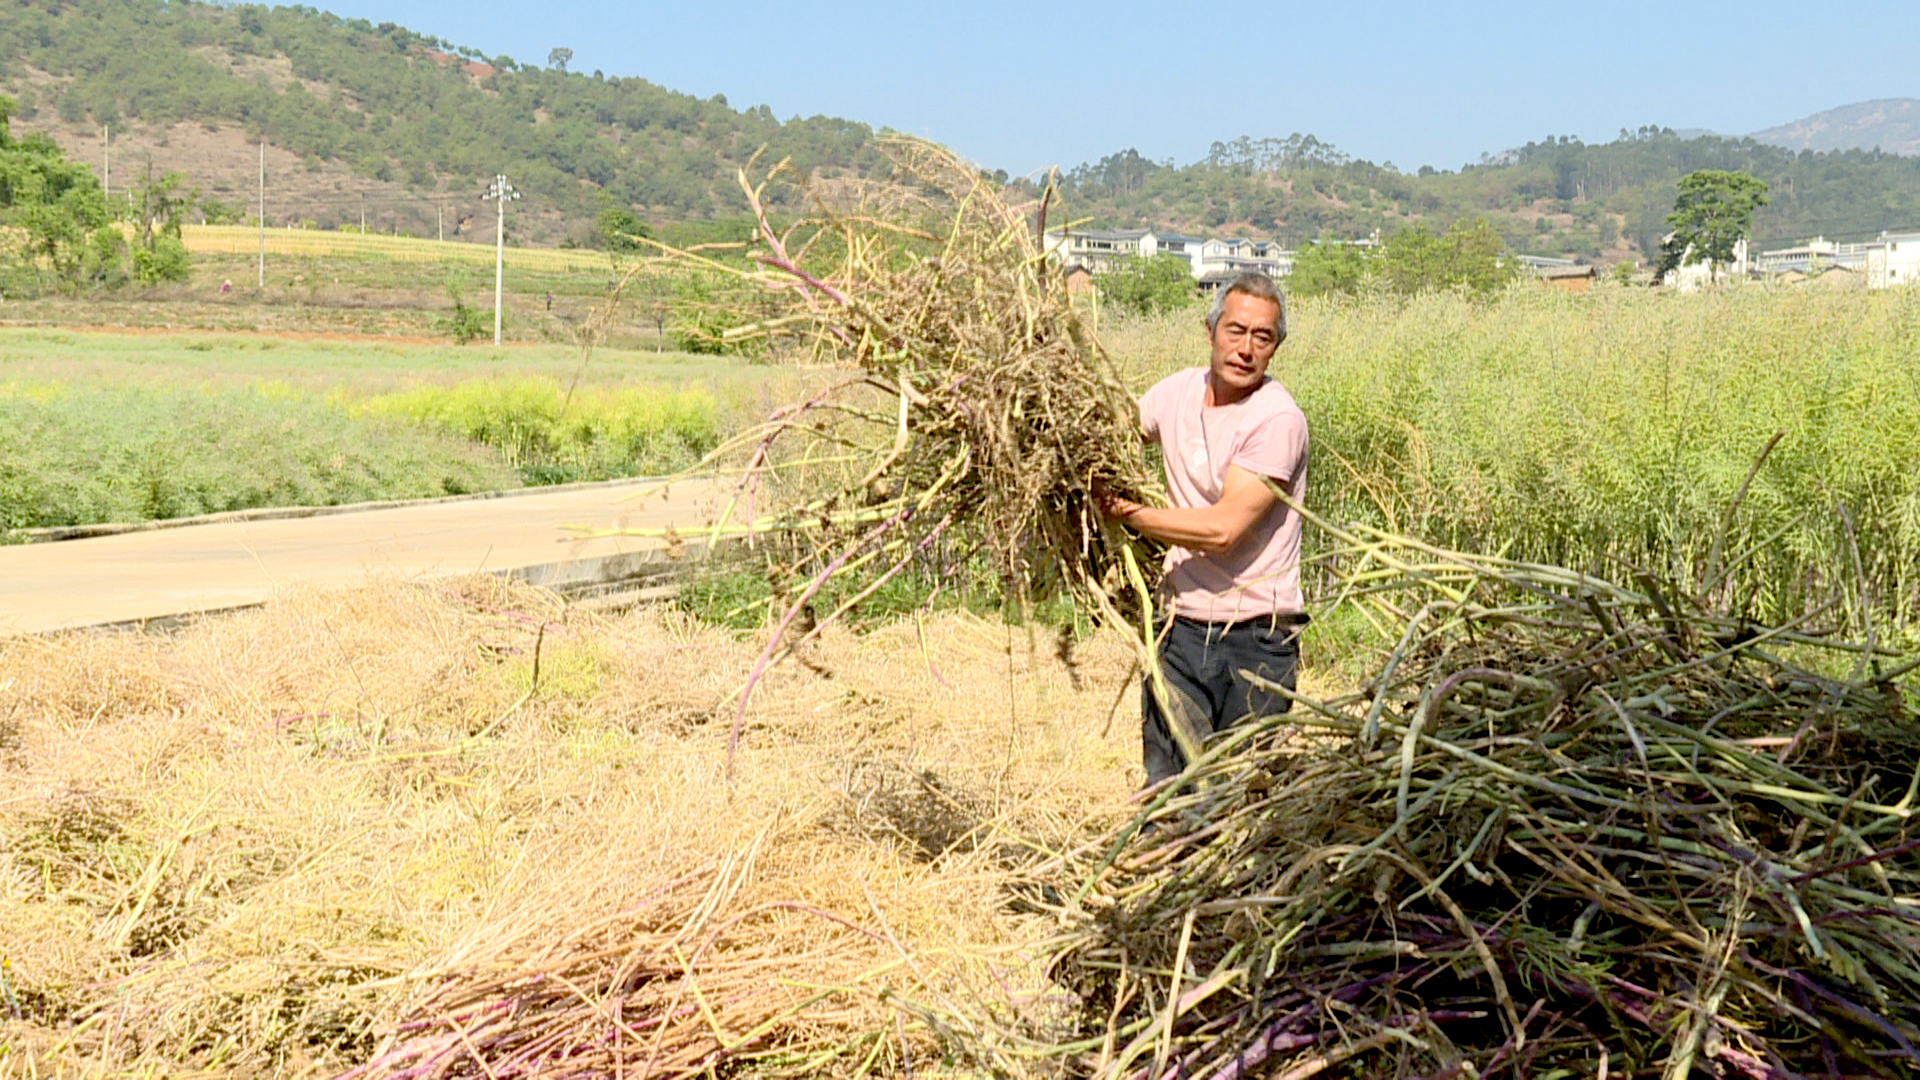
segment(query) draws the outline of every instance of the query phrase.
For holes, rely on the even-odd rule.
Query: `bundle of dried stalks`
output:
[[[728,275],[780,303],[779,312],[725,332],[730,341],[774,334],[801,341],[814,356],[858,373],[778,413],[710,458],[740,475],[740,496],[713,534],[775,529],[800,538],[793,560],[774,568],[776,592],[788,602],[768,657],[779,651],[787,631],[831,578],[859,573],[863,585],[838,611],[817,613],[822,625],[910,566],[940,579],[962,572],[996,574],[1010,595],[1028,600],[1062,592],[1103,615],[1139,611],[1158,564],[1094,509],[1091,494],[1097,484],[1136,494],[1157,487],[1142,458],[1136,407],[1037,242],[1046,205],[1010,206],[1000,187],[937,146],[903,138],[883,141],[894,168],[890,180],[817,186],[810,196],[819,216],[778,229],[766,214],[768,185],[787,181],[781,165],[756,182],[745,169],[740,181],[759,224],[757,241],[741,264],[694,252],[672,253],[706,272]],[[789,508],[771,519],[736,523],[777,483],[792,478]]]
[[[1567,571],[1435,550],[1404,539],[1328,531],[1342,542],[1348,598],[1373,606],[1401,643],[1363,690],[1324,704],[1300,698],[1293,715],[1237,732],[1058,884],[1068,925],[1054,969],[1085,1003],[1079,1031],[1042,1040],[1035,1052],[1101,1077],[1305,1077],[1336,1067],[1373,1076],[1905,1076],[1920,1068],[1920,846],[1912,834],[1920,765],[1912,659],[1828,640],[1795,626],[1763,628],[1716,616],[1646,577],[1631,589]]]

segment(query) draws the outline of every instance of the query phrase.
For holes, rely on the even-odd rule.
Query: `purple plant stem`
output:
[[[726,780],[732,782],[738,741],[745,722],[746,710],[753,690],[770,665],[787,631],[811,599],[838,570],[857,553],[891,529],[905,521],[912,513],[913,507],[906,507],[870,530],[861,540],[836,556],[810,581],[800,597],[791,604],[755,664],[740,694],[740,701],[729,734],[725,771]]]
[[[1920,848],[1920,839],[1914,839],[1907,842],[1841,863],[1809,871],[1787,879],[1788,884],[1798,885],[1817,878],[1840,872],[1916,850]]]
[[[1774,1066],[1743,1050],[1727,1045],[1722,1045],[1710,1056],[1752,1080],[1806,1080],[1801,1074]]]
[[[1755,968],[1786,980],[1817,998],[1828,1003],[1855,1020],[1877,1029],[1898,1046],[1908,1061],[1920,1064],[1920,1051],[1886,1018],[1830,990],[1800,971],[1775,967],[1760,961],[1743,951],[1740,958]]]
[[[883,586],[905,568],[940,536],[951,523],[954,514],[948,513],[918,544],[877,579],[843,603],[842,607],[858,603]],[[827,623],[823,622],[811,630],[793,645],[795,649],[822,633]]]
[[[513,1008],[520,1003],[517,998],[507,998],[495,1002],[477,1005],[464,1011],[446,1014],[442,1017],[434,1017],[405,1022],[395,1025],[395,1032],[418,1031],[433,1027],[445,1021],[461,1022],[488,1014]]]
[[[1304,1048],[1323,1041],[1332,1033],[1325,1032],[1309,1035],[1286,1034],[1270,1027],[1236,1055],[1233,1061],[1211,1075],[1211,1080],[1236,1080],[1261,1064],[1273,1053]],[[1168,1077],[1178,1075],[1170,1071]]]
[[[827,400],[844,383],[826,387],[804,402],[780,407],[768,415],[768,422],[779,425],[762,437],[745,468],[740,486],[746,489],[749,536],[754,528],[756,498],[761,475],[774,441],[797,423],[804,414]]]

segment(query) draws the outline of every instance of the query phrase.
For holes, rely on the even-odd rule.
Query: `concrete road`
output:
[[[411,578],[517,570],[582,560],[588,565],[624,563],[620,556],[659,557],[665,546],[660,539],[617,536],[583,540],[561,526],[660,528],[668,525],[691,532],[711,520],[723,504],[717,486],[700,482],[678,483],[663,491],[653,482],[637,482],[510,494],[497,498],[431,501],[288,520],[223,521],[84,539],[0,547],[0,636],[144,620],[258,604],[291,582],[349,583],[375,575]]]

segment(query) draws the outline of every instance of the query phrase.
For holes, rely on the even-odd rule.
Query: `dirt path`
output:
[[[720,509],[713,486],[684,482],[661,492],[654,483],[638,482],[512,495],[493,499],[423,503],[294,520],[221,522],[52,543],[0,548],[0,636],[141,620],[255,604],[294,582],[346,583],[381,574],[408,579],[519,568],[660,549],[659,539],[617,536],[583,540],[562,525],[696,529]]]

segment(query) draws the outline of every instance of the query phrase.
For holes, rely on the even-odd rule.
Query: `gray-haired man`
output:
[[[1139,402],[1143,432],[1163,447],[1171,507],[1151,507],[1110,495],[1104,505],[1109,516],[1169,544],[1164,591],[1173,616],[1158,647],[1173,721],[1200,739],[1250,717],[1285,712],[1291,701],[1244,678],[1243,670],[1290,689],[1294,685],[1300,628],[1307,622],[1299,581],[1301,522],[1268,484],[1269,480],[1297,503],[1305,490],[1308,443],[1307,420],[1285,387],[1266,373],[1270,359],[1287,334],[1285,298],[1265,274],[1243,272],[1220,290],[1206,318],[1210,364],[1177,372],[1154,385]],[[1143,693],[1143,758],[1150,785],[1179,773],[1188,762],[1150,678]]]

